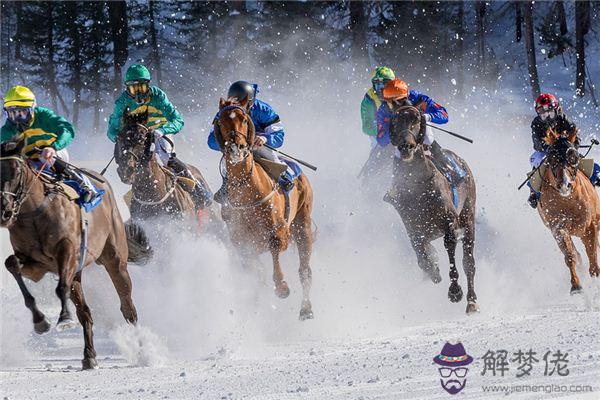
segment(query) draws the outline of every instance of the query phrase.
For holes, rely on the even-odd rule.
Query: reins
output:
[[[22,173],[19,179],[19,188],[16,194],[2,189],[0,192],[3,198],[7,195],[14,197],[14,202],[13,207],[9,210],[4,210],[4,212],[8,211],[12,214],[10,218],[15,218],[20,215],[22,219],[39,214],[40,209],[45,209],[47,206],[48,197],[46,195],[43,203],[35,210],[31,213],[21,214],[20,211],[22,205],[25,201],[34,185],[39,178],[41,174],[48,164],[50,160],[46,160],[42,165],[40,169],[35,174],[35,169],[33,168],[20,157],[16,156],[8,156],[4,157],[0,157],[0,161],[12,160],[17,161],[34,172],[34,177],[25,191],[23,188],[26,174]]]

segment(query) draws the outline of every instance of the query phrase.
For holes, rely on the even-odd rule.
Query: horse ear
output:
[[[224,140],[221,133],[219,125],[217,120],[215,119],[214,123],[213,124],[214,135],[216,140],[219,145],[220,148],[222,152],[225,146]]]
[[[225,103],[226,101],[225,99],[221,97],[219,101],[219,109],[221,109],[225,107]]]
[[[425,138],[426,132],[426,121],[425,117],[423,113],[420,113],[420,123],[419,132],[418,143],[421,144],[423,143]]]
[[[577,139],[578,130],[577,129],[573,129],[568,135],[567,138],[569,142],[574,143]]]
[[[548,145],[553,146],[556,142],[558,135],[552,128],[548,128],[546,132],[546,137],[545,135],[544,140]]]

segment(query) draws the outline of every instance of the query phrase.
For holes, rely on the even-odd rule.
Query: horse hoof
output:
[[[44,316],[43,320],[34,324],[34,330],[36,333],[41,335],[47,333],[51,328],[51,324],[49,320]]]
[[[314,315],[311,309],[302,309],[300,310],[299,319],[301,321],[306,321],[304,320],[314,319]]]
[[[82,361],[82,369],[84,370],[88,370],[99,369],[98,364],[95,358],[84,358]]]
[[[449,300],[454,303],[460,302],[462,299],[463,295],[462,288],[457,283],[455,286],[453,285],[450,286],[448,293]]]
[[[468,302],[466,309],[466,314],[469,315],[470,315],[481,312],[480,311],[479,306],[474,302]]]
[[[289,296],[290,292],[290,290],[286,282],[284,281],[283,280],[279,286],[276,286],[276,295],[280,298],[286,298]]]
[[[583,291],[582,287],[578,285],[571,288],[570,293],[572,295],[577,295],[582,293]]]
[[[59,321],[56,326],[56,330],[59,332],[75,328],[77,326],[77,322],[70,318],[67,318],[63,320],[59,320]]]

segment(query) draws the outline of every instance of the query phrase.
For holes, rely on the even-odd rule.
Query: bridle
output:
[[[422,140],[419,140],[419,133],[415,134],[410,128],[406,128],[408,129],[404,129],[401,133],[403,134],[408,133],[414,140],[417,144],[417,146],[423,145]],[[416,107],[412,105],[405,105],[398,108],[398,109],[394,111],[394,117],[399,117],[401,112],[412,108],[416,109],[419,113],[419,115],[421,115],[420,110]]]

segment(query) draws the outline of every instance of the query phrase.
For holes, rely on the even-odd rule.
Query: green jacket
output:
[[[366,135],[371,136],[377,136],[377,128],[376,115],[379,108],[381,104],[381,101],[378,97],[374,90],[371,88],[365,95],[361,103],[361,108],[362,130]]]
[[[159,88],[155,86],[150,86],[151,93],[149,102],[139,105],[124,91],[116,101],[114,110],[109,120],[109,128],[106,136],[114,143],[122,128],[122,118],[125,111],[129,108],[129,112],[138,113],[142,113],[148,111],[148,128],[155,129],[159,129],[165,134],[176,134],[182,129],[184,122],[181,115],[169,100],[164,92]]]
[[[28,157],[38,157],[35,148],[42,148],[50,146],[57,150],[61,150],[67,147],[72,141],[75,134],[73,126],[64,118],[55,114],[52,110],[41,107],[35,107],[32,124],[25,130],[21,132],[14,123],[7,120],[0,130],[0,141],[4,142],[10,140],[14,137],[21,135],[25,138],[25,146],[22,153]]]

